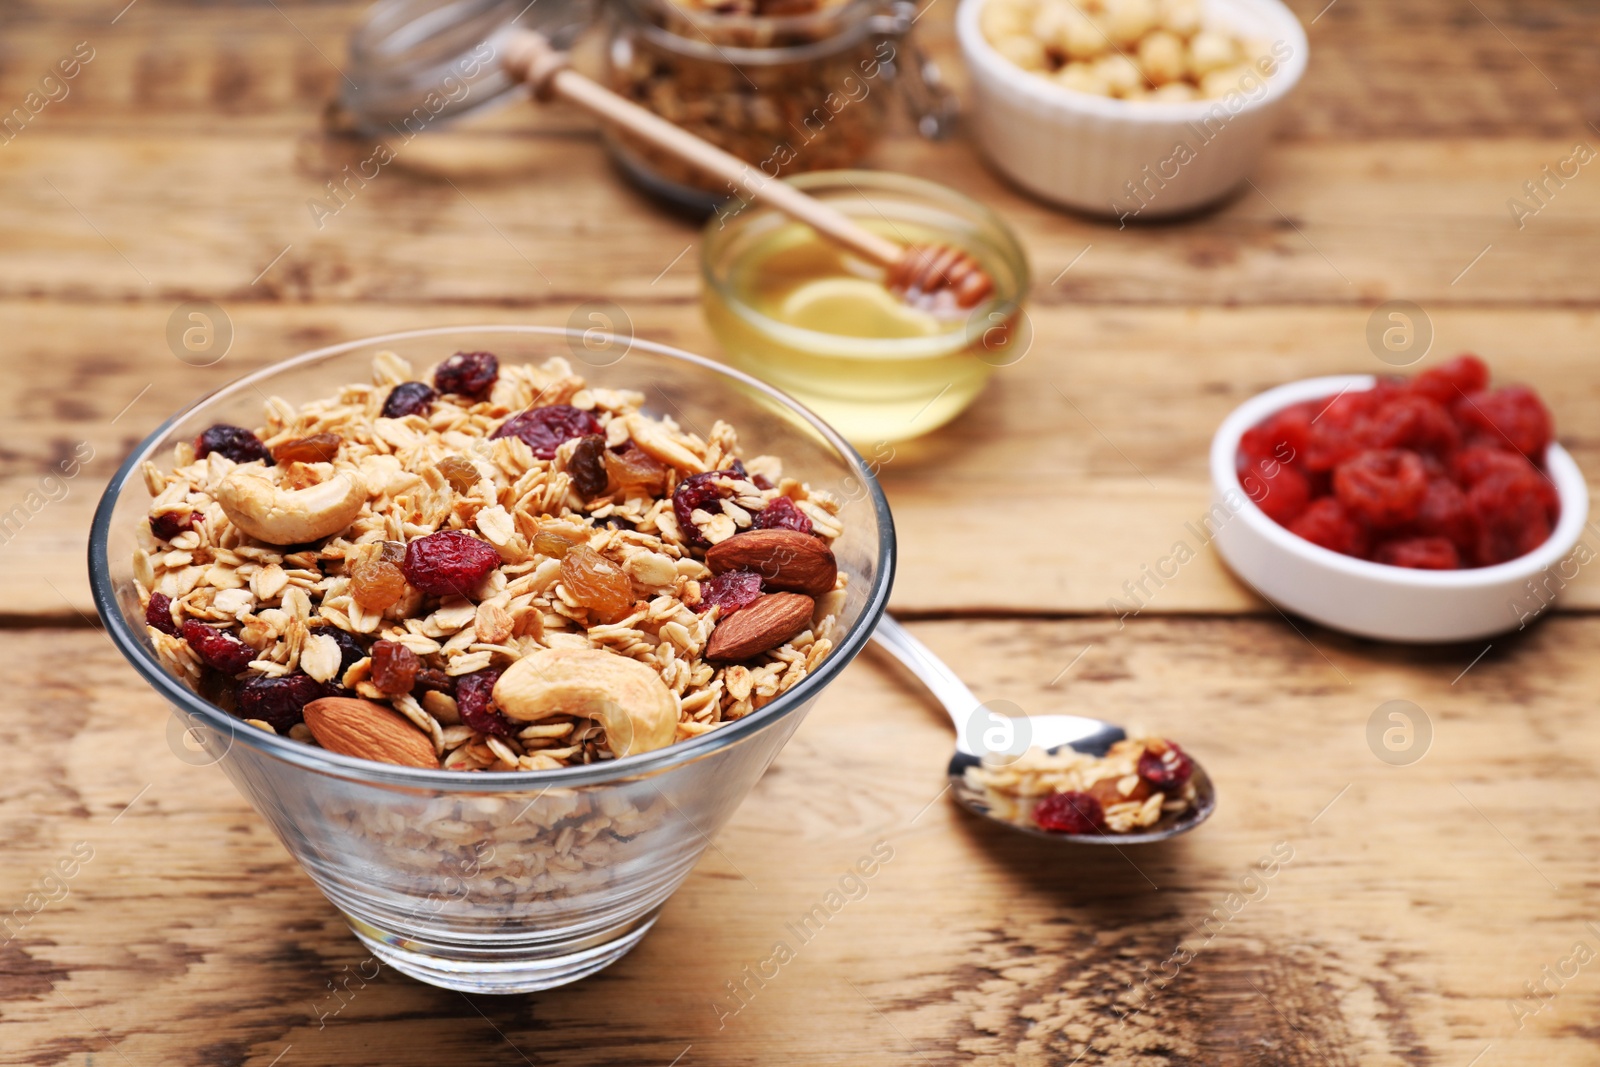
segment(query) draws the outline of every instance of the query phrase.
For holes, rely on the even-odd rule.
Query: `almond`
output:
[[[814,597],[833,590],[837,576],[837,563],[831,548],[821,538],[794,530],[770,529],[746,531],[712,546],[706,554],[706,564],[716,574],[734,570],[750,570],[760,574],[766,589],[801,593]]]
[[[401,715],[382,705],[362,699],[335,697],[325,697],[309,702],[303,709],[305,722],[320,745],[333,752],[385,763],[416,767],[436,768],[440,766],[431,741]]]
[[[743,661],[782,645],[806,629],[810,624],[815,607],[812,597],[790,592],[780,592],[761,596],[749,605],[717,623],[705,650],[706,659],[713,662],[728,663]]]

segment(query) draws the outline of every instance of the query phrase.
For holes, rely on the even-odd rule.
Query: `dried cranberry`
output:
[[[1517,474],[1529,473],[1538,477],[1538,472],[1529,459],[1520,453],[1490,444],[1485,444],[1464,448],[1453,456],[1451,462],[1451,474],[1462,486],[1469,489],[1492,474],[1502,473]]]
[[[1039,802],[1033,809],[1033,819],[1038,826],[1046,831],[1081,835],[1100,832],[1104,825],[1104,814],[1100,802],[1088,793],[1076,791],[1067,791],[1050,795]]]
[[[732,496],[732,488],[716,483],[739,476],[732,470],[719,470],[690,476],[679,483],[673,494],[673,509],[684,538],[689,544],[699,547],[706,547],[710,544],[700,535],[692,520],[692,513],[696,510],[705,510],[710,513],[715,513],[721,509],[709,507],[712,503]]]
[[[398,418],[410,415],[420,415],[425,416],[431,411],[432,405],[437,396],[436,391],[423,382],[415,381],[407,381],[398,384],[390,392],[384,404],[381,414],[387,418]]]
[[[1475,516],[1468,505],[1466,494],[1453,482],[1444,478],[1430,479],[1423,504],[1418,514],[1407,528],[1420,537],[1441,537],[1448,540],[1461,552],[1466,552],[1476,543],[1477,527]]]
[[[1308,469],[1315,471],[1331,470],[1346,460],[1373,446],[1370,416],[1375,408],[1371,390],[1343,394],[1321,404],[1319,410],[1313,413],[1307,434],[1305,462]]]
[[[1552,419],[1544,404],[1532,390],[1524,386],[1508,386],[1492,392],[1478,392],[1459,399],[1453,408],[1456,418],[1468,432],[1476,430],[1487,440],[1498,438],[1508,443],[1510,447],[1536,460],[1541,460],[1553,436]]]
[[[1181,790],[1190,779],[1193,771],[1193,762],[1181,748],[1172,741],[1163,741],[1148,742],[1137,763],[1137,774],[1154,789],[1161,792],[1170,793]]]
[[[604,457],[606,453],[604,437],[598,433],[582,436],[567,462],[567,472],[574,486],[584,498],[590,498],[604,493],[609,480]]]
[[[714,606],[721,607],[720,617],[724,618],[752,603],[762,595],[761,576],[755,571],[726,571],[700,583],[700,601],[692,607],[696,613],[704,613]]]
[[[181,632],[172,615],[172,603],[169,597],[164,594],[157,592],[150,595],[146,608],[145,616],[147,624],[171,636],[178,636]]]
[[[1478,539],[1473,561],[1481,566],[1488,566],[1517,558],[1537,548],[1550,537],[1554,517],[1550,508],[1547,484],[1536,472],[1532,475],[1504,472],[1489,475],[1472,488],[1468,495],[1468,503],[1478,522]]]
[[[758,473],[750,477],[750,480],[755,487],[764,491],[776,488],[774,484],[764,475]]]
[[[1272,458],[1258,459],[1249,467],[1239,471],[1241,484],[1248,496],[1272,519],[1282,525],[1286,525],[1304,511],[1310,500],[1310,485],[1304,474],[1296,468]]]
[[[196,439],[194,445],[197,458],[204,458],[214,451],[237,463],[262,462],[267,466],[275,465],[273,458],[261,440],[251,431],[229,424],[216,424],[203,431]]]
[[[1437,367],[1423,371],[1412,380],[1410,388],[1416,394],[1430,399],[1442,405],[1449,405],[1462,396],[1483,390],[1489,382],[1489,372],[1487,366],[1478,357],[1468,354],[1463,354]]]
[[[1290,532],[1324,548],[1351,556],[1365,556],[1369,539],[1366,529],[1353,518],[1336,497],[1324,497],[1313,501],[1302,514],[1287,526]]]
[[[182,626],[182,637],[205,663],[225,673],[236,674],[244,670],[257,655],[255,649],[221,630],[193,619],[187,619]]]
[[[1396,539],[1380,543],[1374,550],[1372,558],[1375,562],[1414,569],[1451,570],[1460,568],[1460,554],[1455,544],[1447,538],[1434,536]]]
[[[754,516],[754,526],[759,529],[786,529],[808,534],[814,533],[813,523],[795,504],[790,498],[780,495]]]
[[[1366,451],[1340,465],[1335,471],[1333,483],[1336,496],[1354,516],[1374,526],[1387,527],[1410,521],[1419,513],[1427,490],[1428,479],[1426,470],[1416,453],[1400,449]]]
[[[498,359],[490,352],[457,352],[439,366],[434,373],[434,387],[441,393],[449,393],[480,400],[487,397],[498,378]]]
[[[500,565],[500,556],[492,545],[460,530],[446,530],[408,542],[402,570],[408,582],[417,589],[430,594],[467,596],[490,573]]]
[[[1437,454],[1447,453],[1459,446],[1461,434],[1446,408],[1425,396],[1403,395],[1387,403],[1371,417],[1367,428],[1374,448],[1401,448]]]
[[[151,517],[150,522],[152,535],[160,540],[169,542],[183,532],[191,528],[195,521],[195,515],[189,511],[166,511]]]
[[[327,695],[325,687],[307,674],[297,672],[278,677],[253,676],[240,683],[235,691],[236,715],[241,718],[265,721],[280,733],[303,721],[303,709],[306,704]]]
[[[1312,431],[1312,420],[1317,413],[1314,403],[1301,403],[1282,410],[1244,433],[1240,441],[1240,453],[1242,457],[1253,460],[1272,459],[1282,463],[1292,462],[1306,454]]]
[[[511,723],[493,704],[493,689],[502,672],[494,669],[485,669],[457,677],[456,683],[456,698],[461,719],[464,724],[479,732],[504,737],[512,736],[513,730]]]
[[[509,418],[491,434],[492,439],[514,436],[524,440],[537,458],[548,460],[554,457],[559,446],[570,439],[601,433],[602,428],[592,414],[569,405],[548,405],[527,410]]]

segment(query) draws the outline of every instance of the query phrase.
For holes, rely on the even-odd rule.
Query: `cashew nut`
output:
[[[323,483],[296,490],[282,488],[275,484],[266,469],[244,464],[231,471],[217,487],[215,498],[233,525],[249,535],[269,544],[280,545],[304,544],[341,532],[356,518],[368,496],[365,486],[353,472],[342,472]]]
[[[608,746],[617,757],[660,749],[675,741],[679,716],[676,699],[654,670],[643,663],[618,654],[596,649],[553,648],[540,650],[517,661],[503,673],[493,688],[494,702],[506,716],[526,723],[561,714],[593,719],[604,728]]]

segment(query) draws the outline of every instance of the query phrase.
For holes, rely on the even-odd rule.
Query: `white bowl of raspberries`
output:
[[[1549,607],[1595,553],[1579,541],[1588,517],[1588,494],[1584,478],[1569,453],[1554,440],[1554,423],[1537,393],[1522,385],[1490,386],[1488,367],[1477,357],[1465,354],[1408,379],[1352,375],[1301,380],[1269,390],[1244,403],[1225,419],[1213,439],[1210,459],[1214,503],[1205,521],[1226,564],[1253,590],[1282,609],[1355,635],[1402,642],[1463,642],[1526,627]]]

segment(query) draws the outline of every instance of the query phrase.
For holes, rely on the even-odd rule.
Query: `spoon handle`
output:
[[[891,616],[883,614],[877,625],[873,640],[914,674],[943,706],[956,728],[958,743],[965,752],[967,743],[967,725],[980,703],[964,682],[938,657]]]

